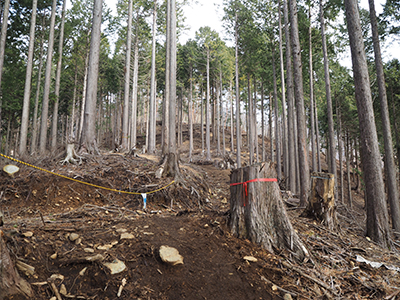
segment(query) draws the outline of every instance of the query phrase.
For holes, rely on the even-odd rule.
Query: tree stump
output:
[[[19,295],[24,297],[27,299],[32,299],[33,293],[30,284],[26,281],[20,277],[15,268],[13,261],[12,261],[5,243],[3,239],[3,233],[0,229],[0,299],[4,299],[8,297]]]
[[[314,218],[322,223],[327,227],[333,231],[336,227],[337,223],[335,201],[334,195],[335,193],[334,189],[335,185],[334,179],[334,174],[329,173],[317,172],[313,172],[311,175],[311,188],[308,206],[302,215]]]
[[[280,192],[275,170],[270,163],[263,163],[261,164],[253,165],[238,169],[232,171],[230,179],[231,184],[230,221],[229,223],[232,234],[240,238],[248,239],[253,242],[260,245],[269,251],[274,253],[274,249],[287,249],[300,261],[309,255],[307,250],[294,230],[287,214]]]

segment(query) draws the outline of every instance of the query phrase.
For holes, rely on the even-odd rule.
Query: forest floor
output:
[[[311,255],[305,262],[296,262],[287,251],[276,249],[275,253],[270,253],[259,246],[232,236],[228,227],[230,193],[229,188],[230,171],[206,163],[200,152],[196,152],[191,163],[187,163],[187,154],[183,149],[180,166],[184,181],[147,196],[147,210],[143,209],[143,196],[119,193],[90,186],[19,164],[20,172],[13,178],[0,174],[0,209],[4,214],[3,232],[13,260],[26,263],[29,267],[20,273],[32,286],[36,299],[57,299],[49,283],[53,279],[62,299],[296,299],[400,299],[400,248],[395,240],[391,250],[380,248],[364,236],[365,217],[364,202],[360,194],[354,193],[354,204],[352,210],[342,204],[337,207],[339,226],[334,232],[313,220],[300,217],[301,210],[291,206],[287,207],[292,223]],[[32,164],[73,179],[113,189],[145,193],[165,186],[171,182],[171,178],[156,178],[155,174],[159,167],[159,157],[145,154],[134,156],[107,152],[100,156],[87,156],[81,165],[61,165],[59,159],[46,158],[31,160]],[[163,245],[176,248],[183,257],[183,264],[174,266],[163,263],[158,250]],[[124,264],[123,272],[111,274],[108,263]],[[249,260],[248,256],[254,257],[256,261]]]

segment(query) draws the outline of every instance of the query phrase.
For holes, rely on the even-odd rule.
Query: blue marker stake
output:
[[[147,194],[145,193],[140,194],[142,195],[143,199],[143,209],[146,209],[147,203],[146,204],[147,200]]]

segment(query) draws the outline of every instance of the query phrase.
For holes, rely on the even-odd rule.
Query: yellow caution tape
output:
[[[82,181],[63,175],[44,169],[30,164],[6,155],[0,153],[0,156],[30,167],[47,173],[79,183],[101,189],[120,193],[138,195],[142,195],[143,193],[136,192],[132,192],[114,189],[100,186],[86,182]],[[155,193],[164,189],[168,187],[176,181],[174,180],[167,185],[156,190],[148,192],[146,192],[146,194],[150,194]]]

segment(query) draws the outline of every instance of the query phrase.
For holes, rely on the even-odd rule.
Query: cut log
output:
[[[5,299],[6,297],[19,296],[24,297],[27,299],[33,299],[33,292],[29,283],[19,276],[18,272],[16,270],[13,262],[9,254],[8,249],[4,240],[3,239],[3,233],[0,229],[0,299]]]
[[[231,187],[230,221],[229,223],[231,231],[234,235],[240,238],[248,239],[253,242],[260,245],[269,251],[274,253],[274,249],[287,249],[300,261],[309,256],[308,252],[293,228],[284,206],[276,176],[275,170],[270,163],[264,163],[233,170],[230,177]]]
[[[307,206],[305,211],[303,212],[303,216],[309,217],[313,218],[322,223],[331,230],[335,229],[337,225],[337,220],[335,202],[334,193],[335,181],[334,175],[330,173],[316,172],[311,173],[311,188],[308,206]]]

